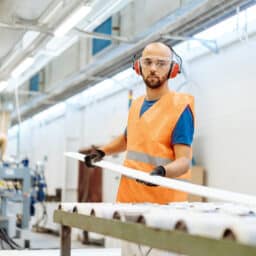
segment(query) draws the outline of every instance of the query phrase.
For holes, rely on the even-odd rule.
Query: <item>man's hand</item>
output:
[[[158,166],[149,174],[152,175],[156,175],[164,177],[166,176],[166,171],[164,167],[162,166]]]
[[[162,166],[157,166],[157,167],[153,169],[150,173],[150,175],[155,175],[165,177],[166,175],[166,171],[164,167]],[[141,181],[143,180],[136,179],[136,181],[145,185],[150,186],[159,186],[154,184],[153,184],[149,182]]]
[[[92,164],[95,162],[102,160],[105,155],[105,152],[101,150],[94,147],[93,147],[89,154],[86,155],[84,159],[84,162],[86,166],[90,168],[91,167],[96,167]]]

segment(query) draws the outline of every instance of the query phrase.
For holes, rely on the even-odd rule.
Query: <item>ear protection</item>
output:
[[[169,46],[175,56],[179,59],[180,63],[180,64],[173,60],[172,61],[170,65],[170,68],[168,74],[168,79],[172,79],[176,77],[180,72],[181,74],[182,58],[172,49],[173,48]],[[134,55],[132,67],[135,71],[137,75],[142,75],[142,68],[139,59],[136,59],[136,55],[135,57]]]

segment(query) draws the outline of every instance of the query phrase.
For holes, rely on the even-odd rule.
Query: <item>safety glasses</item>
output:
[[[146,68],[150,68],[153,64],[159,69],[163,69],[170,66],[171,62],[171,58],[165,57],[167,58],[155,56],[154,57],[148,56],[146,57],[141,57],[140,59],[140,63],[142,67]]]

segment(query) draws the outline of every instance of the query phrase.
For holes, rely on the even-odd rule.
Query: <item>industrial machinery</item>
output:
[[[16,202],[22,204],[22,211],[19,215],[17,219],[17,226],[21,228],[28,228],[29,224],[30,216],[34,214],[34,204],[37,202],[43,203],[45,199],[45,189],[46,185],[44,175],[44,168],[42,164],[41,165],[37,164],[35,170],[28,167],[27,158],[26,161],[22,161],[25,166],[21,167],[18,165],[14,166],[8,166],[2,165],[0,168],[0,188],[1,208],[0,206],[2,216],[7,216],[7,209],[8,201]]]
[[[33,217],[36,213],[36,209],[38,210],[39,208],[34,207],[36,203],[40,204],[42,212],[39,218],[38,216],[33,226],[36,230],[38,229],[40,225],[45,223],[47,220],[47,211],[45,202],[46,196],[46,187],[47,187],[44,174],[44,163],[42,162],[37,162],[33,177],[32,178],[32,183],[31,204],[31,214]]]
[[[2,249],[8,248],[12,249],[16,249],[21,248],[12,239],[16,234],[16,227],[21,228],[27,228],[29,224],[30,216],[30,201],[31,179],[31,175],[32,171],[28,167],[10,166],[5,166],[3,163],[0,169],[0,194],[1,204],[0,208],[1,212],[0,221],[0,237],[1,245]],[[12,205],[13,209],[10,209]]]
[[[30,217],[35,214],[34,204],[38,202],[44,205],[45,197],[45,191],[46,185],[44,175],[44,165],[37,163],[36,168],[32,169],[28,167],[29,163],[28,159],[26,158],[19,163],[11,164],[1,163],[0,170],[0,197],[1,201],[0,208],[0,242],[3,249],[7,246],[11,249],[16,249],[20,247],[10,238],[16,235],[16,230],[29,228]],[[42,218],[36,222],[39,223],[48,217],[45,208],[44,209]],[[10,220],[15,218],[15,222]]]
[[[0,178],[5,185],[1,188],[0,192],[1,202],[1,208],[0,206],[2,216],[7,216],[7,209],[8,201],[16,202],[22,204],[22,213],[18,216],[17,225],[22,228],[27,228],[29,224],[30,214],[30,203],[31,181],[31,176],[32,170],[27,167],[8,167],[2,166],[0,169]]]

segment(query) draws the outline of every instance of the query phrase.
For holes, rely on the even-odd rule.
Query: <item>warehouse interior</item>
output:
[[[106,0],[47,0],[43,1],[23,0],[0,0],[0,206],[0,255],[105,255],[256,255],[256,197],[254,167],[254,152],[256,117],[252,112],[256,107],[255,67],[256,63],[256,0],[250,0]],[[192,95],[195,102],[194,136],[192,145],[193,155],[191,159],[192,182],[200,188],[213,188],[211,196],[198,192],[190,194],[187,201],[161,206],[151,205],[150,211],[147,202],[143,208],[139,205],[127,205],[127,209],[115,202],[122,174],[97,165],[90,169],[81,161],[64,156],[65,151],[88,154],[90,147],[100,148],[126,131],[129,111],[134,100],[145,94],[145,86],[142,76],[138,76],[133,68],[134,61],[142,56],[143,49],[152,42],[160,42],[172,47],[176,54],[174,58],[180,67],[180,74],[167,82],[171,91]],[[190,230],[197,230],[202,223],[194,226],[197,221],[195,214],[209,214],[219,213],[223,218],[217,223],[226,229],[219,236],[215,235],[215,226],[211,228],[212,223],[206,225],[217,251],[213,252],[205,248],[208,242],[202,234]],[[126,151],[103,157],[106,161],[121,167],[126,156]],[[162,232],[168,224],[166,213],[176,221],[170,234]],[[234,217],[234,223],[245,223],[237,234],[229,225]],[[200,235],[192,250],[189,245],[190,237]],[[123,243],[124,239],[133,243],[135,251]],[[128,218],[138,213],[135,223]],[[153,239],[160,228],[159,241]],[[192,211],[191,220],[186,216],[185,212]],[[162,219],[153,225],[152,219]],[[204,215],[204,219],[216,219],[208,216]],[[138,233],[146,235],[144,241]],[[119,211],[118,218],[113,217]]]

